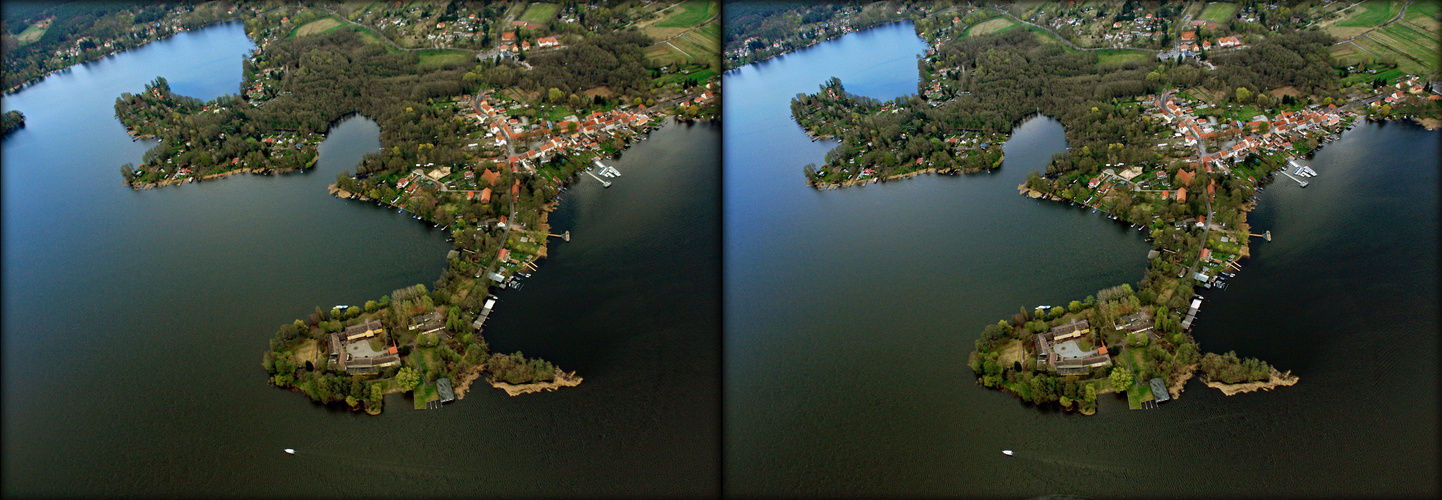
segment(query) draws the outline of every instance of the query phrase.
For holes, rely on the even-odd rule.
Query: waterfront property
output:
[[[1111,366],[1111,360],[1104,347],[1084,349],[1078,340],[1091,331],[1088,321],[1079,319],[1053,328],[1049,331],[1035,335],[1034,341],[1037,352],[1037,368],[1055,370],[1058,374],[1069,375],[1083,374],[1094,368]]]

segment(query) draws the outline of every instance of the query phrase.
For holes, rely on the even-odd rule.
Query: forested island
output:
[[[25,119],[23,113],[17,110],[13,110],[4,113],[0,120],[0,136],[8,135],[12,131],[17,130],[25,126]]]
[[[669,120],[716,119],[719,115],[719,49],[709,53],[680,39],[714,21],[715,5],[703,2],[681,8],[625,4],[608,7],[532,3],[502,8],[453,3],[443,10],[423,4],[334,9],[326,5],[264,3],[242,12],[246,33],[258,47],[244,59],[241,93],[205,101],[173,93],[166,79],[157,77],[138,93],[118,96],[114,110],[133,138],[157,141],[138,165],[121,165],[122,180],[136,189],[203,181],[238,173],[266,174],[312,168],[325,133],[343,118],[359,114],[380,124],[382,152],[368,154],[358,166],[337,175],[330,192],[341,198],[393,207],[450,232],[454,245],[447,268],[434,286],[415,285],[358,306],[316,307],[313,314],[279,327],[261,361],[273,385],[298,391],[315,401],[379,414],[384,393],[411,392],[418,410],[463,397],[473,382],[481,378],[512,395],[577,385],[582,378],[542,360],[490,351],[481,333],[495,302],[491,288],[513,286],[536,269],[551,237],[545,218],[565,188],[598,160],[615,155]],[[461,48],[406,49],[366,23],[434,25]],[[663,44],[650,33],[668,34],[673,40]],[[462,33],[493,35],[478,42]],[[679,57],[674,43],[693,49]]]
[[[1201,304],[1198,287],[1212,288],[1239,271],[1252,237],[1245,216],[1255,205],[1255,192],[1281,174],[1309,175],[1291,160],[1306,157],[1360,117],[1383,118],[1434,119],[1439,115],[1435,65],[1426,76],[1397,71],[1395,62],[1373,60],[1347,66],[1333,57],[1335,37],[1322,30],[1301,28],[1300,18],[1258,27],[1257,9],[1278,20],[1275,3],[1226,12],[1129,3],[1085,6],[909,6],[918,33],[929,46],[918,64],[921,77],[917,94],[881,101],[851,94],[834,78],[791,101],[792,116],[814,138],[838,141],[822,165],[804,165],[805,180],[819,189],[858,185],[927,173],[968,173],[1001,167],[1001,146],[1013,126],[1038,113],[1053,117],[1064,125],[1069,151],[1055,156],[1044,172],[1032,172],[1017,190],[1033,198],[1086,206],[1145,233],[1152,244],[1148,270],[1136,289],[1126,283],[1059,307],[1026,308],[984,329],[968,359],[980,385],[1011,392],[1030,403],[1093,414],[1098,393],[1126,392],[1133,409],[1178,397],[1192,375],[1229,395],[1295,384],[1298,378],[1253,358],[1204,353],[1189,329]],[[1043,26],[1059,18],[1074,27],[1068,33],[1101,33],[1103,39],[1171,49],[1084,48]],[[1191,24],[1191,18],[1229,14],[1231,18]],[[1129,28],[1148,34],[1136,41]]]

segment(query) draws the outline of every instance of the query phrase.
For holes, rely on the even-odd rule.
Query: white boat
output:
[[[288,454],[294,455],[296,450],[287,448],[288,449],[284,449],[284,452]]]
[[[1002,450],[1002,453],[1008,456],[1014,456],[1014,454],[1012,450]]]

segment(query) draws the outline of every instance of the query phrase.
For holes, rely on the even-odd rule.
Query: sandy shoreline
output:
[[[1185,367],[1185,374],[1180,377],[1168,387],[1168,391],[1172,399],[1179,399],[1184,389],[1185,384],[1193,377],[1199,364],[1193,364]]]
[[[1226,396],[1263,390],[1270,390],[1276,387],[1295,385],[1299,381],[1299,377],[1290,374],[1290,370],[1284,373],[1277,370],[1273,367],[1270,374],[1269,380],[1265,381],[1230,384],[1212,381],[1204,381],[1204,385],[1221,390]]]
[[[579,385],[583,379],[575,374],[575,372],[567,373],[558,369],[557,368],[555,378],[552,382],[541,382],[515,385],[502,382],[498,382],[492,379],[488,381],[493,387],[504,390],[511,396],[517,396],[523,394],[545,391],[554,391],[558,388],[563,387],[573,387]]]
[[[481,373],[484,371],[485,365],[481,364],[472,367],[456,375],[457,379],[453,385],[453,391],[457,400],[463,399],[466,393],[474,382],[479,378]]]

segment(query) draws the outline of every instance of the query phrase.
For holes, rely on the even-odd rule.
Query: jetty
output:
[[[1264,232],[1264,234],[1253,234],[1249,233],[1249,237],[1260,237],[1264,238],[1268,242],[1272,241],[1272,237],[1270,231],[1270,230]]]
[[[570,240],[570,236],[569,231],[565,231],[564,233],[559,235],[557,234],[550,234],[548,233],[547,237],[558,237],[563,239],[564,241],[569,242]]]
[[[1300,186],[1304,188],[1308,186],[1309,183],[1306,181],[1298,178],[1292,175],[1284,170],[1282,170],[1281,173],[1299,183]]]
[[[595,179],[603,185],[603,187],[607,187],[607,188],[611,186],[611,182],[604,180],[597,176],[593,173],[588,170],[586,173]]]

